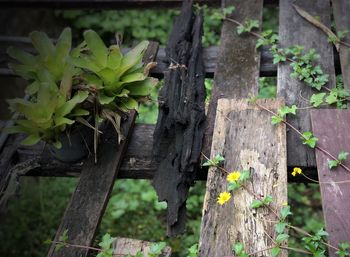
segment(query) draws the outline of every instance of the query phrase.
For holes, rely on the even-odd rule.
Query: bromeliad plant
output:
[[[45,33],[35,32],[29,34],[33,44],[38,53],[36,56],[12,47],[8,48],[8,54],[13,58],[18,60],[19,64],[12,64],[8,65],[18,74],[29,82],[25,92],[29,95],[30,100],[18,99],[7,100],[11,111],[18,112],[20,116],[15,125],[7,130],[8,133],[24,133],[29,136],[21,143],[25,145],[33,145],[43,140],[53,145],[57,148],[61,148],[60,135],[69,126],[74,124],[77,117],[84,116],[90,113],[86,110],[81,108],[81,104],[88,98],[88,92],[83,90],[74,92],[72,97],[72,78],[77,72],[69,61],[69,56],[71,49],[71,31],[67,28],[62,33],[55,46]]]
[[[154,66],[154,62],[144,66],[142,59],[143,55],[149,43],[148,41],[143,41],[125,55],[123,55],[118,45],[112,45],[108,49],[96,32],[89,30],[84,33],[85,41],[76,48],[72,54],[72,61],[76,67],[81,68],[82,71],[78,79],[79,85],[89,90],[91,96],[90,101],[94,103],[94,113],[96,122],[106,119],[112,123],[120,135],[120,129],[121,113],[138,108],[138,103],[149,95],[150,91],[158,82],[158,80],[148,77],[150,68]]]
[[[96,151],[99,125],[105,120],[109,120],[113,125],[121,139],[120,124],[123,114],[133,109],[137,109],[139,102],[147,97],[151,89],[158,81],[153,78],[148,77],[149,71],[156,63],[151,63],[144,65],[142,61],[143,55],[148,45],[148,41],[144,41],[123,56],[119,45],[106,46],[96,32],[89,30],[84,33],[84,41],[76,49],[71,49],[72,31],[68,28],[63,31],[56,44],[52,43],[45,33],[37,32],[31,33],[30,37],[38,55],[33,55],[18,49],[8,48],[8,54],[19,62],[19,64],[10,64],[11,69],[28,81],[26,92],[29,96],[29,100],[18,99],[8,100],[11,110],[20,114],[20,118],[12,128],[8,129],[8,133],[24,133],[29,136],[21,143],[28,145],[36,144],[39,140],[43,140],[53,145],[57,148],[61,148],[60,134],[78,121],[95,130],[95,157]],[[94,128],[83,116],[93,115],[95,122]]]

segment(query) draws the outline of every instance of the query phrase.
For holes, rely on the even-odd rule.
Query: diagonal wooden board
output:
[[[65,212],[60,225],[56,233],[54,241],[58,241],[60,236],[68,229],[68,243],[85,246],[91,246],[103,215],[112,189],[133,131],[136,115],[136,111],[131,111],[127,119],[122,126],[122,132],[125,138],[118,146],[118,144],[114,129],[110,126],[105,130],[100,142],[98,155],[99,157],[97,165],[91,157],[84,165],[77,187]],[[87,257],[89,252],[87,249],[74,247],[66,247],[55,252],[55,244],[52,244],[47,257]],[[144,54],[143,61],[147,63],[155,59],[158,51],[158,43],[151,41],[148,47]]]
[[[328,167],[328,161],[331,158],[316,148],[316,159],[321,191],[323,211],[326,225],[326,229],[329,234],[329,241],[331,245],[336,246],[341,242],[350,242],[350,217],[349,213],[350,207],[350,182],[346,183],[334,183],[340,181],[350,180],[350,173],[340,167],[331,171]],[[350,152],[350,138],[349,134],[350,122],[350,110],[321,109],[323,110],[313,110],[311,113],[312,128],[314,135],[319,139],[317,145],[326,150],[333,155],[337,157],[340,151],[345,151]],[[349,158],[343,164],[350,168],[350,163]],[[336,256],[334,249],[329,249],[331,256]]]
[[[249,104],[247,99],[236,100],[220,99],[218,103],[211,153],[211,157],[221,153],[225,158],[224,168],[230,171],[250,169],[252,176],[251,181],[247,183],[247,187],[258,195],[265,196],[270,195],[274,198],[272,207],[278,210],[287,199],[287,172],[286,139],[286,129],[284,123],[274,127],[271,123],[271,115],[267,112],[258,108],[255,104]],[[234,193],[230,201],[221,207],[217,202],[217,198],[220,192],[227,190],[226,176],[216,168],[211,168],[208,173],[207,186],[203,209],[203,213],[199,251],[199,257],[218,256],[232,256],[232,245],[236,242],[242,242],[245,246],[245,250],[250,253],[264,249],[272,245],[271,241],[264,232],[274,238],[274,224],[266,220],[277,220],[266,208],[255,211],[250,209],[253,198],[246,190],[240,189]],[[283,105],[283,100],[259,100],[259,103],[270,109],[275,110]],[[272,256],[266,251],[259,254],[266,256]],[[287,256],[287,252],[283,251],[280,256]]]

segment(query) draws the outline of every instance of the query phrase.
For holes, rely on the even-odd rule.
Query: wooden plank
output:
[[[177,7],[181,6],[182,0],[0,0],[0,7],[28,7],[33,8],[37,7],[70,8],[81,8],[85,7],[92,8],[116,8],[120,9],[125,8],[166,8]],[[220,6],[220,0],[197,0],[193,2],[201,4],[205,4],[211,6]]]
[[[92,244],[107,204],[118,172],[121,165],[123,156],[126,150],[131,137],[136,117],[136,111],[131,111],[127,119],[122,126],[122,132],[126,138],[118,145],[117,137],[114,130],[105,130],[99,145],[99,159],[97,164],[94,163],[94,158],[90,158],[84,165],[79,182],[64,215],[55,237],[54,241],[57,241],[64,231],[68,229],[68,241],[73,244],[88,246]],[[47,257],[62,257],[66,256],[79,257],[87,256],[89,252],[87,249],[70,247],[61,249],[60,251],[55,251],[55,244],[52,244]],[[156,56],[159,44],[151,41],[143,57],[144,64],[152,61]]]
[[[246,99],[237,100],[219,99],[212,145],[211,157],[220,154],[226,157],[224,165],[225,169],[230,171],[251,169],[252,178],[246,185],[249,190],[263,197],[270,194],[273,198],[272,208],[279,209],[287,199],[286,145],[286,132],[284,124],[273,126],[270,122],[270,114],[260,109],[255,105],[248,104]],[[200,257],[215,256],[232,256],[232,244],[239,241],[244,244],[246,252],[250,253],[265,249],[273,244],[266,236],[265,232],[272,237],[274,236],[274,224],[267,220],[276,220],[275,216],[266,209],[251,211],[250,206],[254,197],[244,189],[240,189],[233,193],[233,197],[229,202],[222,206],[217,203],[217,198],[220,192],[227,190],[226,175],[215,168],[211,168],[208,175],[206,192],[204,201],[200,243]],[[259,103],[274,111],[283,104],[283,100],[263,100]],[[258,256],[272,256],[268,251],[263,251]],[[278,256],[288,256],[285,251]]]
[[[305,1],[301,0],[296,1],[290,0],[281,0],[279,10],[279,35],[281,47],[288,47],[296,44],[304,46],[306,50],[313,48],[319,53],[321,57],[319,63],[324,72],[329,75],[329,80],[328,87],[333,87],[335,82],[333,54],[332,46],[327,41],[327,36],[317,28],[301,17],[295,10],[291,4],[294,3],[312,15],[320,17],[322,23],[330,27],[330,4],[328,0]],[[311,88],[291,77],[292,70],[288,63],[284,63],[278,66],[278,82],[277,93],[279,97],[284,97],[287,105],[291,105],[296,104],[299,108],[311,105],[299,96],[301,95],[305,98],[309,99],[314,92]],[[315,156],[314,151],[302,144],[297,134],[292,131],[288,131],[287,141],[288,155],[288,166],[300,166],[304,167],[315,166]],[[297,128],[303,131],[307,131],[311,128],[309,110],[298,110],[298,115],[286,119]]]
[[[334,170],[329,170],[328,165],[329,156],[316,149],[316,157],[322,198],[323,214],[325,219],[326,229],[329,234],[329,243],[334,246],[338,246],[340,242],[350,242],[350,218],[349,214],[350,206],[350,190],[349,183],[335,183],[338,181],[350,180],[350,173],[340,166]],[[318,146],[326,150],[334,156],[338,156],[339,151],[345,151],[350,152],[350,139],[349,135],[350,119],[350,110],[334,110],[326,109],[324,110],[313,110],[311,113],[312,126],[314,135],[319,138],[318,142]],[[334,249],[329,248],[329,257],[337,256]],[[350,168],[350,161],[348,158],[343,164]]]
[[[137,252],[141,252],[144,256],[148,256],[148,254],[152,245],[152,243],[150,242],[139,240],[127,238],[116,238],[116,239],[113,243],[114,254],[116,254],[124,256],[129,255],[136,256]],[[158,257],[170,257],[171,255],[171,248],[168,246],[163,249],[162,254]]]
[[[203,147],[203,151],[208,156],[210,152],[212,133],[213,135],[217,101],[220,98],[248,97],[249,93],[254,94],[258,94],[258,83],[259,73],[260,55],[256,48],[256,37],[249,34],[238,35],[236,31],[237,27],[234,23],[227,21],[223,25],[221,33],[220,44],[216,70],[214,78],[214,85],[207,115],[207,127]],[[224,6],[235,6],[236,8],[231,17],[236,20],[243,22],[250,19],[258,20],[261,25],[263,5],[263,1],[247,0],[238,1],[234,0],[221,1]]]
[[[349,17],[350,9],[350,1],[346,0],[332,0],[332,4],[334,13],[334,17],[337,31],[350,31],[350,15]],[[349,47],[345,46],[341,44],[339,52],[340,56],[341,68],[345,86],[350,90],[350,54]],[[350,33],[347,33],[343,41],[350,43]]]

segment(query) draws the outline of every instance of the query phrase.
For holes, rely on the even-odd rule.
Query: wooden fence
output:
[[[331,235],[330,242],[335,245],[341,241],[350,241],[350,217],[344,214],[350,210],[348,198],[350,190],[347,185],[337,186],[327,182],[348,179],[347,174],[327,174],[326,160],[322,154],[301,144],[299,136],[282,126],[272,128],[267,113],[249,105],[245,99],[249,97],[249,93],[257,93],[259,76],[278,76],[277,90],[278,100],[263,103],[274,110],[283,104],[305,106],[299,92],[307,99],[312,93],[309,87],[290,77],[291,67],[285,64],[273,65],[270,52],[264,47],[261,51],[255,48],[257,38],[251,35],[239,35],[235,32],[237,27],[233,22],[224,21],[219,47],[210,47],[203,50],[205,77],[214,78],[213,95],[209,106],[203,151],[207,154],[213,156],[218,153],[224,154],[229,160],[224,164],[231,170],[245,167],[256,171],[253,181],[249,186],[262,195],[272,194],[276,199],[276,206],[287,200],[287,173],[289,181],[306,182],[302,179],[296,179],[289,175],[293,167],[301,167],[307,176],[328,183],[321,184],[324,212],[327,228]],[[107,140],[101,151],[106,153],[100,163],[96,167],[90,162],[68,165],[55,160],[43,150],[43,145],[28,147],[18,145],[19,136],[8,137],[5,144],[1,146],[0,175],[0,185],[16,171],[25,165],[24,176],[80,176],[80,181],[69,205],[56,236],[69,226],[71,238],[77,243],[87,245],[92,243],[115,178],[152,179],[159,164],[152,159],[153,133],[154,125],[136,124],[134,129],[121,146],[116,147],[113,140]],[[302,45],[307,49],[314,48],[321,56],[318,63],[329,76],[329,87],[334,87],[336,74],[342,73],[346,89],[350,89],[350,51],[342,45],[339,54],[327,40],[327,36],[315,26],[304,19],[293,9],[292,2],[318,18],[325,26],[331,27],[331,14],[333,13],[337,30],[350,30],[350,2],[346,0],[316,0],[312,1],[270,0],[264,4],[279,4],[279,41],[282,47],[286,47],[297,44]],[[208,180],[203,216],[200,249],[200,256],[205,257],[230,255],[232,242],[239,240],[243,241],[251,252],[261,249],[269,245],[268,239],[262,239],[264,231],[273,236],[272,226],[257,221],[246,224],[251,218],[244,211],[249,205],[249,198],[241,192],[238,197],[245,203],[238,208],[236,203],[223,208],[217,207],[216,198],[225,178],[211,170],[202,169],[197,175],[198,180]],[[302,110],[296,118],[288,118],[289,122],[302,131],[312,130],[311,121],[316,135],[321,139],[332,131],[344,136],[335,143],[326,138],[322,143],[336,152],[342,146],[350,152],[348,130],[350,124],[349,111],[319,110],[310,116],[310,110]],[[78,8],[110,8],[171,7],[180,5],[182,0],[0,0],[0,7],[12,8],[21,7]],[[236,11],[231,15],[234,19],[242,22],[249,19],[258,20],[261,26],[263,13],[263,0],[203,0],[196,2],[209,4],[215,6],[236,6]],[[159,65],[151,72],[158,77],[162,77],[169,65],[163,49],[152,43],[147,56],[153,56]],[[72,249],[59,252],[54,252],[52,247],[48,256],[87,256],[87,250]],[[6,57],[0,51],[0,74],[4,76],[13,76],[12,72],[5,67]],[[0,37],[0,42],[14,42],[25,41],[18,38]],[[134,123],[134,113],[126,126],[129,132]],[[225,117],[239,122],[232,124]],[[335,256],[334,250],[330,249],[330,256]],[[344,40],[350,42],[349,33]],[[270,256],[270,252],[265,251],[266,256]]]

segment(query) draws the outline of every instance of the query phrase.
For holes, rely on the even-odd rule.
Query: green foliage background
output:
[[[188,213],[187,233],[182,236],[170,239],[165,237],[165,203],[158,203],[156,195],[148,180],[117,180],[105,214],[103,218],[98,241],[103,233],[109,233],[114,236],[122,236],[154,241],[165,241],[173,247],[174,256],[187,256],[187,248],[198,242],[199,236],[202,204],[205,190],[205,182],[198,182],[192,189],[187,203]],[[46,255],[48,248],[41,242],[53,237],[70,197],[77,183],[77,179],[65,178],[22,178],[21,197],[13,200],[6,215],[1,217],[0,228],[0,256],[42,257]],[[81,35],[83,30],[89,28],[94,29],[104,38],[105,42],[114,41],[115,32],[123,34],[123,43],[130,46],[143,39],[155,40],[165,45],[175,16],[179,10],[143,10],[103,11],[76,11],[58,11],[57,16],[64,18],[73,29],[73,35]],[[318,185],[289,184],[288,188],[290,204],[294,213],[292,223],[305,228],[314,232],[322,226],[320,198]],[[219,43],[221,22],[212,18],[213,10],[205,9],[205,16],[203,46],[215,45]],[[157,116],[157,93],[162,83],[152,92],[151,101],[142,105],[140,109],[138,122],[155,124]],[[276,78],[260,78],[260,97],[267,98],[276,96]],[[270,28],[277,30],[277,16],[276,9],[264,9],[264,29]],[[206,87],[209,96],[213,85],[212,80],[206,80]],[[299,240],[294,240],[291,244],[297,244]],[[290,256],[300,256],[292,252]]]

